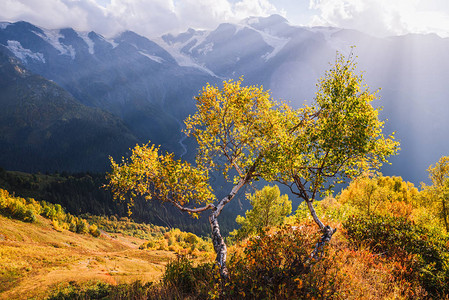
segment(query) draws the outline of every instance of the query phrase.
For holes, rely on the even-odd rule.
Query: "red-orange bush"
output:
[[[309,272],[312,262],[306,262],[309,252],[312,248],[314,243],[319,237],[317,230],[307,225],[300,226],[285,226],[278,228],[274,227],[261,233],[261,234],[246,241],[236,246],[243,248],[239,251],[235,252],[230,260],[229,267],[231,274],[230,290],[234,292],[236,297],[241,297],[270,298],[282,296],[285,297],[298,297],[300,293],[306,293],[305,276]]]
[[[389,298],[398,299],[421,298],[426,294],[419,285],[408,281],[406,276],[401,276],[408,272],[400,262],[389,260],[372,252],[368,249],[353,249],[341,232],[334,235],[330,245],[326,246],[323,258],[318,261],[309,259],[310,254],[319,238],[320,232],[313,223],[294,226],[286,226],[271,229],[238,245],[229,263],[231,278],[226,291],[231,299],[382,299]]]
[[[408,282],[412,283],[421,284],[432,298],[443,298],[449,296],[449,252],[447,248],[449,241],[449,237],[442,233],[433,232],[404,218],[373,215],[371,216],[364,216],[352,217],[343,223],[348,237],[354,247],[366,246],[374,253],[384,256],[398,265],[395,271],[398,277],[404,277]]]

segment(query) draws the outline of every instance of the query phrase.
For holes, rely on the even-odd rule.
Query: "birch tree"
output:
[[[386,137],[383,133],[384,122],[379,120],[379,108],[374,108],[371,103],[377,98],[376,93],[371,93],[368,88],[363,82],[363,76],[355,73],[356,67],[352,53],[349,57],[338,56],[335,64],[318,82],[316,96],[311,106],[305,106],[301,111],[299,119],[294,121],[281,141],[265,155],[268,159],[265,172],[271,175],[264,178],[269,181],[275,180],[288,186],[293,194],[304,200],[315,222],[323,233],[322,237],[311,254],[313,258],[318,258],[324,244],[330,240],[336,229],[324,224],[317,215],[313,205],[319,196],[332,189],[337,184],[358,176],[369,171],[378,170],[387,160],[388,156],[395,154],[399,149],[399,143],[394,140],[394,133]]]
[[[274,101],[268,92],[257,86],[241,86],[242,81],[224,81],[222,89],[207,84],[196,99],[197,112],[186,119],[186,135],[195,137],[198,145],[195,164],[176,160],[172,154],[161,153],[160,148],[150,144],[135,147],[130,158],[118,164],[111,159],[112,172],[108,175],[109,185],[116,198],[124,200],[139,197],[170,202],[179,209],[194,215],[208,211],[217,265],[223,278],[229,277],[226,265],[227,248],[220,231],[218,218],[222,210],[235,196],[241,188],[256,179],[280,182],[290,187],[292,193],[306,201],[308,207],[323,236],[311,256],[315,258],[325,242],[329,241],[335,230],[323,224],[314,210],[313,203],[321,192],[332,188],[333,184],[371,169],[379,168],[389,155],[395,153],[398,145],[393,139],[382,134],[383,123],[378,118],[378,109],[373,108],[370,103],[377,97],[361,85],[362,77],[354,74],[355,66],[351,59],[346,60],[340,56],[335,65],[320,81],[314,103],[295,109],[285,103]],[[234,185],[225,198],[217,199],[209,183],[211,172],[218,171]]]
[[[116,197],[123,200],[143,196],[149,200],[153,198],[171,203],[179,209],[194,215],[209,210],[209,221],[211,226],[213,246],[216,253],[216,263],[219,267],[221,276],[227,279],[228,275],[226,264],[227,248],[220,231],[218,218],[225,205],[231,201],[242,187],[261,176],[259,169],[266,151],[277,143],[276,137],[283,131],[286,117],[294,117],[294,111],[287,105],[275,102],[268,92],[257,86],[242,86],[240,81],[224,81],[222,90],[215,86],[207,85],[196,99],[197,103],[197,112],[186,119],[186,135],[195,137],[198,144],[196,161],[194,165],[174,159],[173,154],[163,154],[158,147],[149,144],[135,147],[130,158],[118,164],[111,159],[112,171],[109,175],[109,186]],[[221,199],[216,199],[213,191],[209,184],[209,175],[214,171],[220,171],[225,178],[234,184],[228,195]]]

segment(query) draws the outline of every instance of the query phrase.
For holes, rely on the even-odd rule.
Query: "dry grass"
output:
[[[139,250],[138,247],[145,241],[134,237],[124,236],[115,234],[111,236],[104,234],[98,238],[87,235],[76,234],[68,231],[59,232],[53,229],[49,221],[39,216],[37,224],[32,224],[0,217],[0,299],[15,299],[44,298],[53,287],[71,281],[75,281],[81,283],[93,280],[98,280],[114,284],[132,282],[136,280],[151,281],[158,279],[161,275],[167,262],[175,257],[174,253],[166,251],[151,251]]]

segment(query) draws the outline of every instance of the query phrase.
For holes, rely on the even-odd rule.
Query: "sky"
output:
[[[107,37],[111,37],[125,30],[130,30],[151,38],[167,33],[175,33],[182,32],[189,28],[213,30],[219,24],[225,22],[237,22],[249,16],[267,16],[273,14],[283,15],[292,25],[311,26],[330,26],[354,29],[376,36],[387,36],[411,33],[435,33],[443,37],[449,37],[449,0],[443,0],[37,0],[1,0],[0,9],[0,21],[13,22],[23,20],[48,29],[70,27],[82,31],[94,31]]]

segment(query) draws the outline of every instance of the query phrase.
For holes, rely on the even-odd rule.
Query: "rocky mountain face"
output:
[[[3,168],[35,172],[42,171],[70,170],[76,172],[89,170],[106,171],[105,166],[109,155],[119,158],[132,146],[137,143],[137,139],[127,128],[119,118],[97,108],[88,107],[80,103],[66,91],[54,83],[30,72],[16,59],[0,51],[0,164]]]
[[[448,86],[445,82],[449,76],[449,40],[432,35],[412,35],[384,38],[372,37],[357,31],[334,28],[292,26],[282,17],[275,15],[265,18],[249,18],[237,24],[222,24],[212,31],[189,30],[178,35],[168,34],[151,40],[131,32],[125,32],[110,40],[93,32],[87,33],[77,32],[72,29],[46,30],[25,22],[0,24],[0,48],[5,56],[19,61],[23,69],[52,81],[73,97],[79,105],[110,113],[120,120],[122,125],[139,142],[151,141],[180,156],[187,152],[180,132],[182,120],[195,109],[193,98],[206,83],[219,84],[223,79],[244,77],[244,84],[259,84],[270,90],[275,98],[291,101],[292,105],[298,107],[304,103],[313,101],[317,81],[335,60],[336,51],[346,54],[352,51],[356,54],[359,68],[372,91],[382,88],[378,94],[382,100],[374,104],[384,106],[381,119],[388,119],[385,130],[388,134],[396,130],[396,136],[401,142],[402,150],[383,171],[386,175],[398,175],[417,184],[427,179],[426,168],[448,152],[449,119]],[[6,86],[0,89],[2,100]]]
[[[0,46],[5,52],[20,60],[26,69],[58,84],[86,107],[95,107],[111,113],[122,120],[124,124],[140,142],[152,142],[163,145],[164,149],[182,154],[184,150],[179,143],[181,137],[181,121],[194,110],[194,97],[205,82],[214,82],[215,78],[196,68],[179,66],[171,55],[155,43],[132,32],[125,32],[110,41],[93,32],[81,33],[69,28],[58,30],[46,30],[25,22],[18,22],[13,24],[3,23],[0,33]]]

